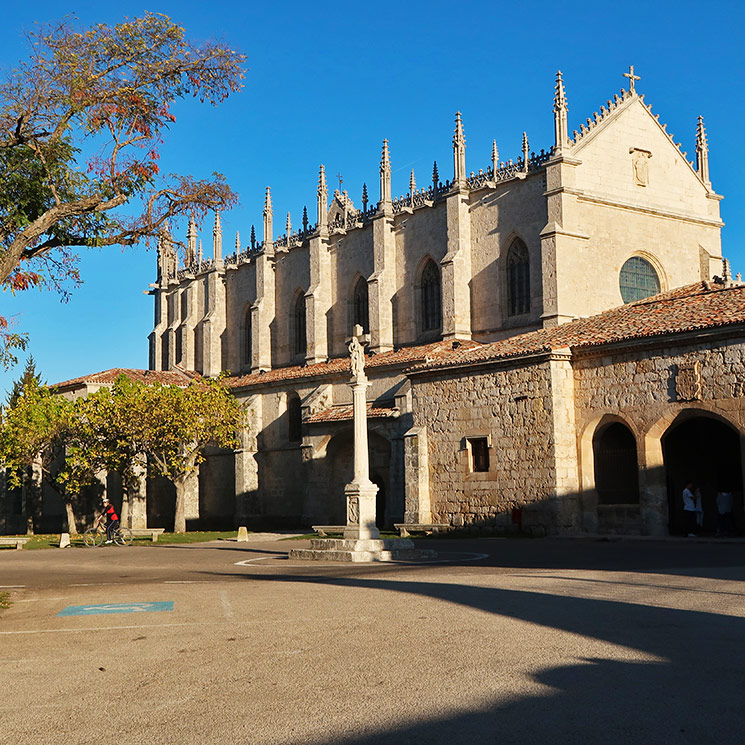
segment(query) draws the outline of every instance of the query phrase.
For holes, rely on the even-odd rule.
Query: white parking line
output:
[[[17,589],[24,588],[27,586],[23,585],[0,585],[0,589]]]

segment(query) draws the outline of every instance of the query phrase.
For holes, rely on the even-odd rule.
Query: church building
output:
[[[181,261],[174,238],[165,233],[159,243],[157,280],[149,287],[155,303],[155,325],[149,339],[152,371],[193,371],[209,377],[229,370],[229,383],[250,414],[239,451],[210,455],[200,474],[200,493],[190,501],[190,525],[227,523],[257,527],[345,523],[345,488],[352,471],[352,398],[347,343],[356,324],[369,336],[366,354],[370,478],[377,486],[378,524],[445,524],[480,532],[668,534],[682,529],[680,493],[686,480],[695,480],[703,492],[705,529],[714,529],[716,489],[727,487],[736,491],[736,517],[742,529],[742,450],[745,427],[745,287],[731,277],[721,249],[719,199],[710,182],[707,137],[699,116],[692,163],[636,88],[638,78],[630,68],[627,85],[575,130],[569,131],[567,98],[561,73],[557,73],[553,105],[554,141],[548,149],[532,153],[524,133],[519,157],[502,161],[495,141],[489,161],[467,169],[465,123],[455,115],[452,170],[446,177],[434,166],[431,182],[418,183],[412,170],[408,193],[394,199],[391,183],[392,146],[383,140],[376,200],[364,189],[357,205],[345,191],[329,195],[324,166],[320,165],[315,215],[294,231],[288,214],[283,235],[275,235],[271,192],[266,190],[262,238],[225,255],[219,214],[215,217],[211,257],[205,257],[193,221],[189,226]],[[166,520],[168,508],[150,508],[149,520]]]

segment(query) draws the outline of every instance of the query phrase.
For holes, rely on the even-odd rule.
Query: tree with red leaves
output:
[[[158,161],[164,134],[175,120],[170,108],[174,101],[190,95],[214,106],[241,87],[243,56],[216,42],[197,44],[186,39],[184,30],[164,15],[150,13],[114,26],[103,24],[80,30],[69,20],[30,34],[31,55],[0,83],[0,285],[12,293],[43,284],[64,291],[63,282],[78,282],[76,247],[129,246],[157,236],[169,220],[194,213],[199,220],[207,211],[229,209],[238,199],[219,173],[204,181],[188,176],[159,174]],[[7,319],[0,317],[0,365],[13,361],[12,349],[25,346],[25,337],[12,331]]]

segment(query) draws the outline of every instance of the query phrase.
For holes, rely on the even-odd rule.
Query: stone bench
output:
[[[400,523],[393,526],[399,531],[401,538],[408,537],[411,532],[422,532],[427,535],[448,530],[452,527],[448,524],[415,524]]]
[[[165,528],[138,528],[136,529],[131,529],[131,532],[134,537],[139,537],[150,536],[152,541],[153,542],[157,542],[160,535],[161,535],[165,532]]]
[[[326,536],[331,533],[342,533],[346,530],[346,525],[314,525],[310,527],[312,527],[313,531],[317,533],[320,537]]]
[[[15,545],[15,548],[19,550],[23,548],[24,544],[30,540],[30,537],[26,536],[0,536],[0,546],[6,546]]]

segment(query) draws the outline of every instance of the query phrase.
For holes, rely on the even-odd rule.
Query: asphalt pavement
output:
[[[0,589],[11,593],[12,607],[0,613],[0,743],[190,743],[310,744],[439,743],[741,743],[745,737],[745,548],[742,542],[452,539],[418,540],[439,553],[435,562],[358,565],[289,561],[287,551],[303,542],[266,540],[260,542],[0,551]]]

